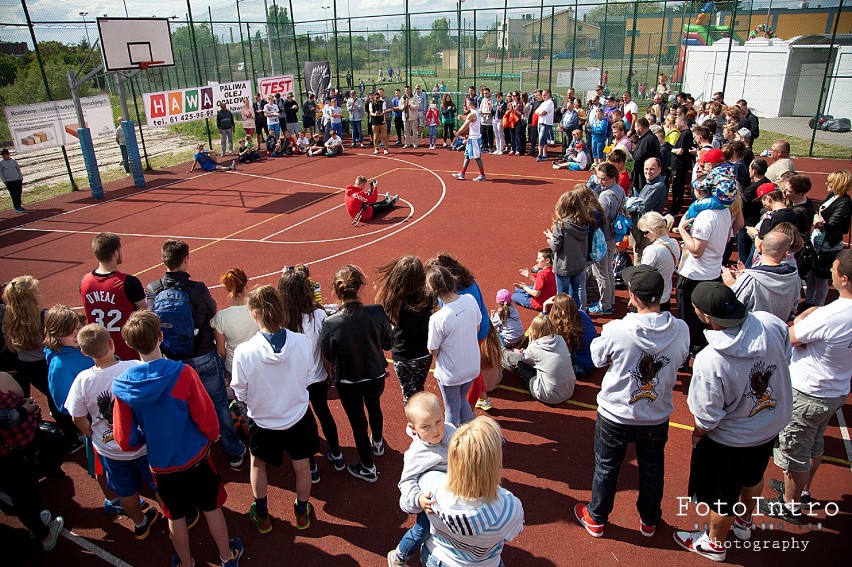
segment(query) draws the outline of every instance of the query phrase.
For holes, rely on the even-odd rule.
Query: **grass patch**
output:
[[[791,146],[790,155],[800,157],[808,157],[811,140],[809,139],[795,137],[776,132],[761,130],[760,135],[753,148],[753,152],[757,156],[764,150],[770,149],[775,140],[782,139],[787,140]],[[846,159],[850,157],[850,148],[838,145],[824,143],[817,140],[814,142],[813,153],[813,157]]]
[[[24,206],[43,201],[72,192],[71,182],[66,180],[58,183],[40,184],[26,188],[23,196]],[[152,169],[164,169],[180,163],[184,163],[193,159],[193,151],[182,151],[151,157],[149,161]],[[101,169],[101,179],[104,184],[126,177],[122,168]],[[12,209],[11,197],[7,191],[3,191],[0,195],[0,211]],[[89,190],[88,177],[74,177],[80,193]]]

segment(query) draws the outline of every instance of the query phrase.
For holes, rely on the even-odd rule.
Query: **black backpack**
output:
[[[796,260],[799,277],[804,279],[809,273],[815,269],[817,262],[817,253],[809,239],[804,239],[804,245],[793,254]]]
[[[613,262],[613,269],[615,277],[615,281],[616,285],[627,285],[622,276],[622,272],[624,269],[633,265],[632,259],[627,250],[621,250],[615,254]]]

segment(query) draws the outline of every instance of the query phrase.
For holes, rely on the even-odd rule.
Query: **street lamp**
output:
[[[328,10],[331,9],[331,6],[320,6],[324,11],[325,33],[324,38],[326,53],[326,59],[328,60],[330,56],[328,50],[328,31],[329,33],[328,24]]]
[[[87,40],[87,44],[91,47],[91,43],[88,31],[87,21],[86,20],[86,16],[90,13],[88,12],[82,11],[78,13],[82,17]]]

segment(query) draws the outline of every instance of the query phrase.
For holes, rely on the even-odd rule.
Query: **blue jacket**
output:
[[[113,418],[115,441],[124,450],[131,450],[147,443],[149,465],[154,472],[165,473],[183,470],[194,465],[206,456],[211,441],[215,441],[219,435],[219,424],[214,407],[195,370],[183,363],[166,359],[159,359],[130,368],[113,381],[113,392],[115,399]]]
[[[83,355],[78,347],[63,346],[58,353],[49,348],[45,347],[45,356],[48,366],[48,386],[49,392],[55,403],[62,413],[69,414],[64,405],[71,387],[71,386],[79,373],[95,365],[93,359]]]

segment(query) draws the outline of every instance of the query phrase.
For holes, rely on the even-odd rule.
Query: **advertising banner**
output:
[[[29,152],[68,144],[76,142],[79,125],[75,108],[71,100],[65,100],[4,107],[4,111],[15,148],[19,152]],[[86,125],[90,130],[92,139],[114,137],[116,128],[109,98],[105,95],[80,98]]]
[[[259,78],[257,82],[258,93],[265,99],[269,96],[273,96],[277,94],[284,96],[289,92],[296,94],[294,88],[294,79],[292,75],[282,75],[280,76]]]
[[[225,102],[229,110],[233,112],[241,109],[245,98],[252,100],[251,84],[247,81],[236,81],[227,83],[152,93],[144,93],[143,97],[148,127],[160,127],[208,118],[215,118],[220,102]]]

